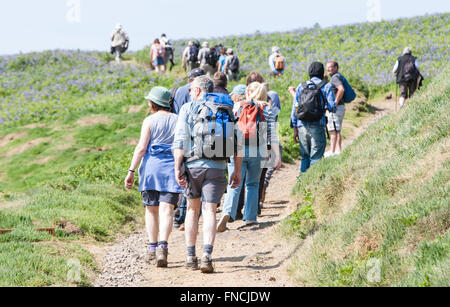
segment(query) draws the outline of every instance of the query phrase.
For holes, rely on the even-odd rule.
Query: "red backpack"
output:
[[[260,124],[262,122],[267,122],[263,114],[263,107],[257,104],[252,101],[249,102],[241,103],[241,105],[237,115],[238,129],[241,131],[247,145],[249,142],[249,140],[258,140],[259,142]]]

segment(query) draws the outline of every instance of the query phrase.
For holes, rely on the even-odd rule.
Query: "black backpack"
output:
[[[418,73],[417,69],[415,65],[415,61],[416,61],[414,57],[410,57],[410,59],[408,59],[404,66],[403,73],[403,79],[405,82],[409,82],[417,79]]]
[[[206,63],[213,67],[216,67],[218,60],[217,54],[215,49],[216,48],[212,47],[209,52],[206,56]]]
[[[233,56],[230,60],[228,68],[230,70],[234,73],[238,72],[239,70],[239,60],[237,56]]]
[[[171,113],[175,113],[174,110],[175,95],[178,89],[178,87],[176,87],[171,90],[171,97],[169,103],[170,107],[170,111]]]
[[[321,90],[326,84],[326,82],[323,82],[318,85],[314,84],[314,87],[312,88],[306,83],[302,84],[302,90],[299,99],[299,105],[296,111],[296,117],[300,120],[306,122],[316,122],[322,119],[325,114],[325,98]]]
[[[197,62],[198,60],[199,48],[196,46],[194,45],[190,47],[189,54],[189,62]]]

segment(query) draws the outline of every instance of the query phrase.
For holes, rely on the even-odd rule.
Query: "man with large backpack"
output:
[[[185,224],[185,232],[188,257],[186,263],[186,268],[194,270],[198,269],[198,260],[196,256],[196,244],[198,232],[199,214],[202,203],[204,253],[201,262],[200,268],[202,273],[213,273],[212,256],[216,234],[216,216],[217,208],[227,187],[227,180],[225,172],[227,168],[227,160],[232,157],[235,159],[235,170],[230,176],[230,186],[236,188],[240,185],[242,158],[237,156],[236,139],[234,125],[233,104],[228,95],[218,94],[212,94],[214,87],[213,80],[206,76],[200,76],[195,79],[191,85],[190,90],[191,101],[182,107],[178,119],[173,147],[175,160],[175,177],[180,186],[186,189],[185,194],[188,201],[188,206]]]
[[[300,178],[312,165],[322,159],[327,145],[325,132],[326,120],[325,114],[326,110],[333,112],[336,110],[335,99],[331,84],[323,82],[325,69],[323,63],[315,62],[309,66],[309,72],[310,80],[301,84],[297,88],[291,87],[289,89],[290,93],[295,97],[291,115],[291,127],[294,128],[294,142],[300,143],[302,160]]]
[[[393,72],[397,76],[396,81],[399,86],[400,90],[400,98],[399,103],[402,108],[405,104],[407,99],[411,98],[417,89],[418,85],[418,80],[422,77],[419,70],[420,68],[417,58],[412,55],[412,50],[410,47],[406,47],[402,55],[398,59],[394,67]]]
[[[129,38],[127,33],[123,30],[122,25],[118,24],[117,25],[111,36],[111,54],[115,55],[116,57],[116,62],[119,63],[121,59],[121,55],[126,52],[129,46]]]
[[[269,59],[269,63],[271,70],[273,76],[279,76],[283,75],[285,70],[286,64],[285,58],[281,55],[280,50],[280,48],[276,46],[272,48],[272,54]]]
[[[336,112],[331,112],[327,111],[326,115],[328,121],[327,128],[330,134],[331,150],[325,154],[325,158],[338,155],[342,152],[342,137],[341,133],[346,110],[345,103],[351,103],[356,98],[356,94],[345,77],[339,73],[339,64],[335,61],[331,61],[327,63],[327,70],[335,97],[337,107]]]
[[[170,65],[169,71],[173,71],[172,70],[175,65],[174,60],[174,49],[172,43],[172,41],[168,38],[167,38],[166,34],[163,33],[160,40],[161,44],[165,49],[165,56],[164,60],[166,65],[170,62],[171,66]]]
[[[204,70],[208,76],[208,77],[213,78],[214,75],[217,69],[217,65],[218,59],[216,55],[215,48],[209,48],[209,44],[208,42],[204,42],[198,54],[198,61],[200,64],[200,68]]]
[[[231,48],[227,50],[227,57],[225,65],[225,73],[227,74],[229,81],[238,81],[239,79],[240,63],[239,59],[234,53],[233,48],[232,50]]]

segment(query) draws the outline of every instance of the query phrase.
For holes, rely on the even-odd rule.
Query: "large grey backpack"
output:
[[[218,94],[214,93],[205,95],[205,100],[201,105],[195,118],[191,139],[192,147],[191,151],[187,154],[186,159],[187,163],[202,159],[206,159],[222,161],[226,161],[236,153],[236,136],[234,128],[235,119],[233,112],[233,103],[228,95],[224,94]]]

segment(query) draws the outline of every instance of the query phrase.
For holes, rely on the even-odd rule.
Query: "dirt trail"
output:
[[[156,287],[160,286],[223,287],[231,286],[236,287],[274,287],[295,286],[295,282],[288,276],[287,269],[291,258],[301,246],[302,242],[289,242],[278,235],[275,227],[284,219],[296,210],[298,202],[289,195],[295,183],[300,167],[298,163],[284,166],[281,170],[275,174],[268,189],[263,216],[258,219],[261,224],[253,227],[245,227],[243,222],[239,221],[229,224],[229,231],[217,235],[213,256],[216,274],[204,275],[198,271],[194,272],[186,270],[184,266],[186,254],[184,232],[176,230],[172,233],[169,244],[169,269],[158,269],[153,265],[146,264],[144,258],[147,246],[145,231],[139,231],[128,237],[117,241],[114,245],[100,249],[90,250],[101,259],[102,272],[95,282],[95,286],[143,286]],[[355,140],[374,122],[380,118],[394,111],[395,104],[392,100],[372,104],[376,109],[375,114],[365,119],[360,127],[346,127],[352,131],[344,142],[346,147]],[[197,245],[197,254],[202,255],[202,225],[200,220],[200,232]],[[216,219],[220,218],[219,212]]]

